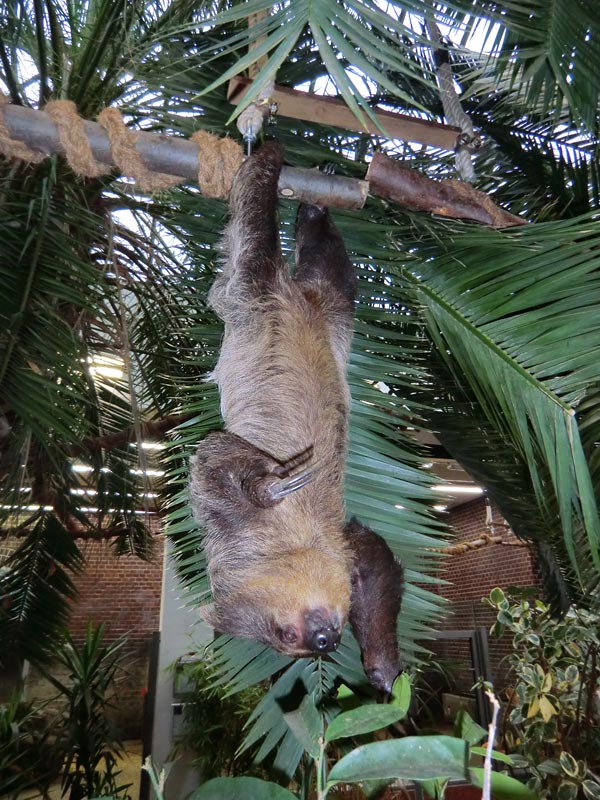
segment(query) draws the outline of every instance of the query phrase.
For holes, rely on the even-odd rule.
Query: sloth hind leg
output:
[[[351,263],[347,255],[344,243],[326,208],[322,206],[303,204],[299,207],[296,222],[296,259],[295,280],[309,283],[316,280],[325,280],[332,285],[351,308],[356,294],[356,277]]]

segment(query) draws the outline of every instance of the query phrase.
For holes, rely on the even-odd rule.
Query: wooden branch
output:
[[[379,152],[375,152],[366,176],[368,181],[371,193],[392,201],[409,210],[430,213],[457,219],[466,219],[496,228],[527,224],[525,220],[509,213],[495,204],[490,197],[464,182],[450,179],[435,181],[403,165]]]
[[[435,548],[427,548],[434,552],[445,553],[451,555],[461,555],[473,550],[480,549],[489,545],[498,545],[509,546],[528,547],[527,543],[522,541],[508,542],[504,541],[502,535],[491,535],[486,533],[482,533],[479,538],[473,540],[465,541],[443,547]]]
[[[284,167],[281,174],[279,185],[282,196],[303,202],[335,206],[339,208],[358,209],[363,208],[368,192],[368,184],[364,181],[344,177],[327,175],[316,170]],[[153,171],[177,176],[184,180],[197,182],[199,171],[199,150],[196,144],[182,138],[153,133],[137,132],[136,150],[147,167]],[[4,121],[11,137],[25,143],[34,150],[47,154],[57,153],[64,156],[66,152],[60,141],[57,126],[47,113],[10,104],[2,107]],[[112,166],[113,162],[108,134],[98,123],[84,121],[84,127],[94,158],[98,161]]]
[[[343,100],[296,90],[287,87],[275,86],[270,99],[276,104],[278,115],[328,126],[378,135],[382,136],[382,128],[390,139],[396,138],[454,151],[461,129],[456,127],[386,110],[376,110],[375,114],[381,125],[379,129],[368,117],[362,125]],[[237,75],[229,83],[227,97],[232,104],[238,105],[252,81]]]
[[[435,181],[380,153],[375,153],[367,174],[367,181],[325,174],[314,169],[284,167],[280,176],[279,189],[281,196],[299,201],[355,210],[363,207],[368,193],[393,201],[403,208],[455,218],[472,220],[493,227],[503,227],[526,224],[524,220],[501,209],[485,194],[462,182],[453,180]],[[180,176],[182,180],[198,181],[198,146],[182,138],[139,132],[135,147],[149,169],[167,174]],[[8,104],[3,107],[2,112],[7,129],[12,137],[24,142],[33,149],[47,154],[54,153],[64,154],[55,122],[46,113]],[[112,165],[109,139],[103,128],[96,123],[85,121],[84,128],[96,160]]]

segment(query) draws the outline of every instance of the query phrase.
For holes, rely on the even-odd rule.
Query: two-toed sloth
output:
[[[302,204],[297,216],[295,270],[291,277],[280,251],[277,217],[277,183],[283,160],[279,145],[269,141],[244,163],[236,177],[230,198],[231,220],[224,235],[224,267],[210,292],[210,302],[226,325],[214,377],[219,387],[225,430],[209,434],[199,446],[191,467],[191,499],[196,517],[205,528],[205,548],[214,604],[208,620],[221,632],[261,640],[278,651],[296,657],[336,650],[348,618],[361,648],[365,669],[373,685],[387,692],[400,669],[396,636],[396,619],[401,601],[402,571],[385,542],[372,531],[354,520],[345,524],[343,494],[349,402],[346,368],[352,332],[356,278],[339,234],[324,207]]]

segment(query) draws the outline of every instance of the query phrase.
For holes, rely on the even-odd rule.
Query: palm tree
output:
[[[13,103],[36,106],[52,97],[73,100],[82,116],[92,119],[105,106],[119,107],[132,128],[188,135],[199,126],[221,135],[232,131],[224,87],[229,78],[259,60],[255,89],[276,77],[277,84],[339,92],[363,123],[378,106],[438,122],[452,112],[458,124],[480,130],[483,146],[466,159],[480,189],[532,224],[502,232],[407,211],[372,197],[364,210],[334,215],[361,277],[350,376],[353,399],[347,486],[347,509],[373,524],[407,565],[408,585],[399,627],[404,651],[415,659],[441,615],[440,600],[425,588],[432,581],[443,527],[432,510],[431,481],[411,429],[432,431],[487,489],[517,533],[536,545],[554,601],[596,603],[599,568],[598,469],[600,348],[597,209],[600,186],[597,164],[600,12],[586,2],[533,3],[378,3],[368,0],[228,3],[169,2],[5,2],[0,17],[1,84]],[[187,458],[202,435],[220,424],[215,388],[201,380],[215,361],[221,331],[205,299],[217,262],[216,244],[227,207],[186,185],[150,198],[113,175],[82,180],[55,156],[34,166],[2,161],[0,354],[2,505],[3,530],[19,536],[19,546],[5,563],[0,648],[38,661],[47,656],[55,630],[65,622],[73,572],[83,566],[79,536],[110,536],[118,549],[148,555],[151,539],[141,509],[153,510],[143,441],[172,429],[171,443],[160,459],[167,476],[160,489],[184,582],[194,602],[208,597],[202,550],[186,501]],[[319,705],[340,678],[355,685],[363,679],[356,645],[350,637],[330,661],[289,661],[261,647],[224,638],[214,648],[219,679],[238,689],[277,674],[272,688],[254,712],[245,748],[261,741],[259,759],[278,746],[275,766],[291,776],[303,752],[286,725],[277,699],[300,687],[310,705]],[[347,175],[363,177],[365,160],[380,147],[435,178],[455,177],[454,153],[282,117],[275,126],[290,165],[311,166],[332,162]],[[281,215],[285,241],[294,209],[283,203]],[[260,21],[248,30],[250,12]]]

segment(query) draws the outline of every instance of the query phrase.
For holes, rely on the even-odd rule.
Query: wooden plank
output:
[[[366,127],[362,125],[342,99],[312,94],[276,85],[270,99],[277,104],[277,115],[344,129],[381,135],[381,131],[370,121],[366,119]],[[457,137],[461,131],[456,127],[383,110],[377,110],[376,116],[390,139],[396,138],[454,151]],[[239,75],[230,80],[228,88],[228,100],[237,106],[251,82]]]

